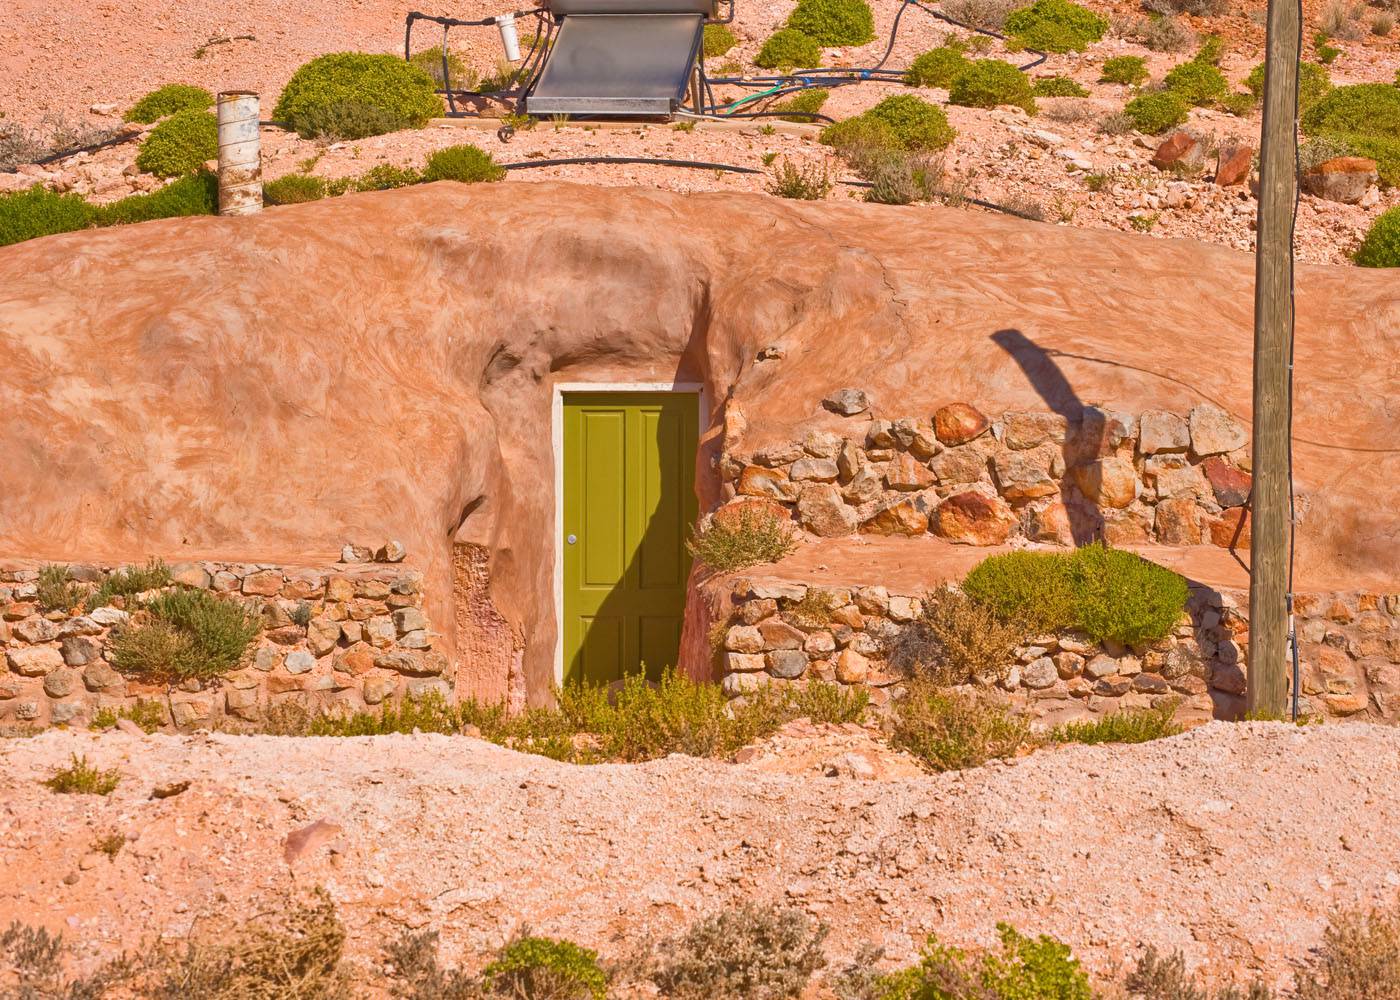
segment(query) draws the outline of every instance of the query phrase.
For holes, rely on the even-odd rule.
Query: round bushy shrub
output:
[[[723,55],[737,45],[737,38],[726,24],[705,24],[703,31],[702,51],[705,58],[716,58]]]
[[[1332,90],[1333,86],[1326,68],[1316,63],[1302,62],[1299,66],[1299,101],[1300,111],[1310,107]],[[1264,91],[1265,63],[1260,63],[1253,68],[1244,82],[1245,86],[1256,99],[1262,99]]]
[[[525,997],[555,997],[570,1000],[605,1000],[607,993],[607,976],[598,963],[597,953],[569,941],[538,937],[517,937],[503,948],[494,961],[487,965],[481,974],[498,995]]]
[[[1207,62],[1192,60],[1174,67],[1166,76],[1164,82],[1167,89],[1177,94],[1188,104],[1194,106],[1206,106],[1216,104],[1230,92],[1228,82],[1219,69]]]
[[[136,165],[140,170],[162,177],[174,177],[193,173],[201,169],[206,161],[216,159],[218,155],[217,120],[212,113],[202,110],[187,110],[176,113],[154,128],[142,143],[136,159]]]
[[[87,228],[95,222],[96,210],[77,194],[60,195],[37,184],[29,189],[7,194],[0,194],[0,246],[6,246],[39,237]]]
[[[1131,86],[1137,86],[1149,78],[1144,58],[1139,56],[1117,56],[1104,61],[1100,81]]]
[[[1400,206],[1389,210],[1376,219],[1355,256],[1355,261],[1359,266],[1379,268],[1400,268]]]
[[[214,104],[214,96],[204,88],[183,84],[168,84],[142,97],[124,116],[124,121],[148,124],[153,123],[161,118],[186,110],[206,110]]]
[[[355,53],[336,53],[318,57],[299,68],[285,87],[274,110],[274,117],[290,124],[303,138],[330,134],[345,139],[355,139],[407,128],[420,128],[443,110],[442,100],[434,93],[435,83],[426,72],[396,56]]]
[[[853,150],[900,150],[904,148],[902,141],[889,123],[864,115],[860,115],[831,124],[821,132],[819,140],[822,144],[831,146],[840,154]]]
[[[1151,135],[1159,134],[1186,121],[1189,107],[1181,96],[1170,90],[1137,96],[1124,107],[1124,113],[1138,131]]]
[[[956,133],[942,108],[925,101],[913,95],[903,94],[885,98],[866,113],[873,119],[889,126],[904,148],[915,150],[933,150],[946,148],[954,140]]]
[[[500,181],[506,176],[506,170],[495,163],[490,155],[474,145],[464,144],[445,148],[434,153],[429,157],[422,175],[422,180],[427,183],[445,180],[467,183]]]
[[[791,28],[785,28],[778,31],[767,40],[755,58],[755,64],[762,68],[792,69],[798,67],[814,67],[821,59],[820,45],[812,38],[801,31]]]
[[[906,72],[905,82],[911,86],[936,87],[948,88],[956,76],[971,65],[961,49],[949,45],[945,45],[923,53],[915,58]]]
[[[1108,27],[1108,21],[1092,11],[1069,0],[1036,0],[1031,6],[1015,10],[1006,18],[1005,31],[1013,39],[1026,47],[1043,51],[1060,53],[1083,50],[1091,43],[1101,39]]]
[[[326,183],[321,178],[300,174],[291,174],[266,183],[263,188],[264,204],[272,206],[296,204],[320,200],[327,195]]]
[[[824,46],[844,46],[865,44],[874,38],[874,24],[872,11],[866,0],[799,0],[789,19],[788,27],[802,32]]]
[[[809,123],[813,120],[811,115],[819,112],[829,98],[829,91],[821,88],[813,88],[799,92],[790,99],[775,105],[772,110],[790,113],[783,116],[783,120],[801,123]]]
[[[1015,66],[998,59],[980,59],[975,61],[954,79],[949,90],[949,102],[955,105],[982,108],[991,108],[1001,105],[1020,106],[1033,115],[1037,111],[1028,77]]]
[[[1400,139],[1400,87],[1387,84],[1372,83],[1337,87],[1318,100],[1302,115],[1302,128],[1307,134],[1338,133],[1354,133]]]
[[[1031,89],[1033,97],[1061,97],[1080,98],[1089,96],[1089,90],[1071,78],[1063,76],[1054,76],[1036,80]]]

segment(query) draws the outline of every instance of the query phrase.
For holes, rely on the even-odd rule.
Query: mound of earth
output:
[[[903,962],[929,932],[960,945],[991,945],[996,920],[1066,939],[1095,973],[1110,974],[1149,943],[1175,950],[1215,975],[1287,977],[1290,961],[1317,943],[1330,910],[1392,901],[1400,884],[1400,731],[1376,727],[1213,723],[1173,738],[1139,746],[1072,747],[966,772],[879,781],[772,773],[761,767],[673,757],[642,765],[570,766],[461,737],[426,735],[347,739],[103,734],[56,731],[0,744],[0,925],[16,919],[62,931],[94,953],[132,947],[156,934],[184,936],[203,912],[247,917],[276,892],[318,884],[328,887],[350,931],[349,954],[364,962],[405,928],[440,928],[448,958],[475,963],[522,924],[616,955],[729,903],[776,900],[801,907],[832,925],[826,951],[834,964],[872,941]],[[123,777],[109,797],[52,794],[39,784],[75,752]],[[115,832],[128,838],[113,860],[94,854],[94,839]],[[288,836],[320,821],[327,826],[288,851]],[[184,792],[155,800],[153,788],[188,782]]]

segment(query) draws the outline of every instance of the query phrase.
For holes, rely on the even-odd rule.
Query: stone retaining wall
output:
[[[981,684],[999,688],[1015,707],[1047,725],[1124,710],[1157,706],[1169,699],[1180,701],[1180,716],[1187,719],[1236,718],[1244,711],[1248,630],[1246,594],[1194,587],[1181,623],[1171,635],[1157,643],[1133,648],[1095,642],[1071,633],[1035,637],[1022,648],[1002,679],[983,678]],[[921,613],[920,596],[894,594],[879,586],[844,588],[736,580],[712,632],[722,664],[723,689],[734,698],[767,684],[817,680],[867,686],[877,707],[899,696],[904,677],[889,661],[900,635]],[[1400,595],[1329,594],[1300,597],[1298,625],[1304,714],[1400,722]]]
[[[1229,414],[1212,404],[1200,404],[1184,416],[1152,410],[1137,416],[1088,407],[1074,421],[1050,412],[1008,412],[993,420],[970,405],[957,402],[927,417],[875,421],[855,414],[851,433],[812,431],[801,440],[722,458],[725,500],[757,497],[783,504],[806,531],[824,538],[859,533],[912,536],[930,532],[957,543],[994,546],[1018,535],[1034,541],[1073,545],[1102,537],[1113,544],[1215,545],[1248,548],[1249,534],[1246,509],[1251,482],[1246,429]]]
[[[11,730],[63,723],[83,726],[101,709],[116,711],[154,700],[176,727],[259,722],[273,703],[293,699],[316,709],[339,705],[358,708],[406,693],[437,691],[452,697],[452,669],[447,657],[433,649],[435,633],[422,608],[422,574],[404,564],[349,564],[325,568],[204,562],[171,565],[175,585],[207,589],[255,609],[265,624],[239,668],[213,682],[188,681],[173,689],[123,676],[108,662],[113,632],[129,623],[137,602],[119,597],[106,607],[44,611],[37,602],[38,565],[0,566],[0,645],[5,659],[0,675],[0,729]],[[112,567],[70,566],[70,577],[95,589]]]

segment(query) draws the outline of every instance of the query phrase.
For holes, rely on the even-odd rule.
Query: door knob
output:
[[[568,544],[572,545],[576,544],[577,540],[577,536],[574,534],[569,534],[567,537]]]

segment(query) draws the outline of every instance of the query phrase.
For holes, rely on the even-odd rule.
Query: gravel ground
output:
[[[268,894],[291,885],[327,885],[351,929],[350,953],[362,960],[401,928],[440,927],[447,956],[476,960],[523,923],[618,956],[646,935],[666,934],[725,903],[784,899],[831,923],[828,956],[838,962],[869,940],[887,946],[891,960],[906,960],[928,932],[967,946],[991,943],[996,920],[1067,939],[1095,973],[1110,973],[1149,944],[1178,949],[1216,976],[1287,975],[1290,961],[1315,945],[1332,908],[1393,900],[1400,883],[1400,731],[1375,727],[1213,723],[1172,739],[1135,747],[1072,747],[959,774],[907,777],[902,767],[849,768],[847,758],[871,743],[849,733],[788,732],[737,764],[674,757],[642,765],[567,766],[466,738],[429,735],[338,740],[206,735],[174,737],[56,732],[0,744],[0,925],[16,918],[64,930],[96,951],[134,946],[154,934],[184,935],[201,912],[248,915]],[[54,795],[37,784],[76,752],[122,772],[123,782],[109,798]],[[320,819],[339,826],[339,835],[287,863],[286,835]],[[91,853],[94,838],[116,830],[130,841],[113,862]],[[152,801],[153,786],[189,780],[179,796]],[[823,739],[839,763],[817,777]],[[774,773],[773,755],[791,753],[794,773]]]

